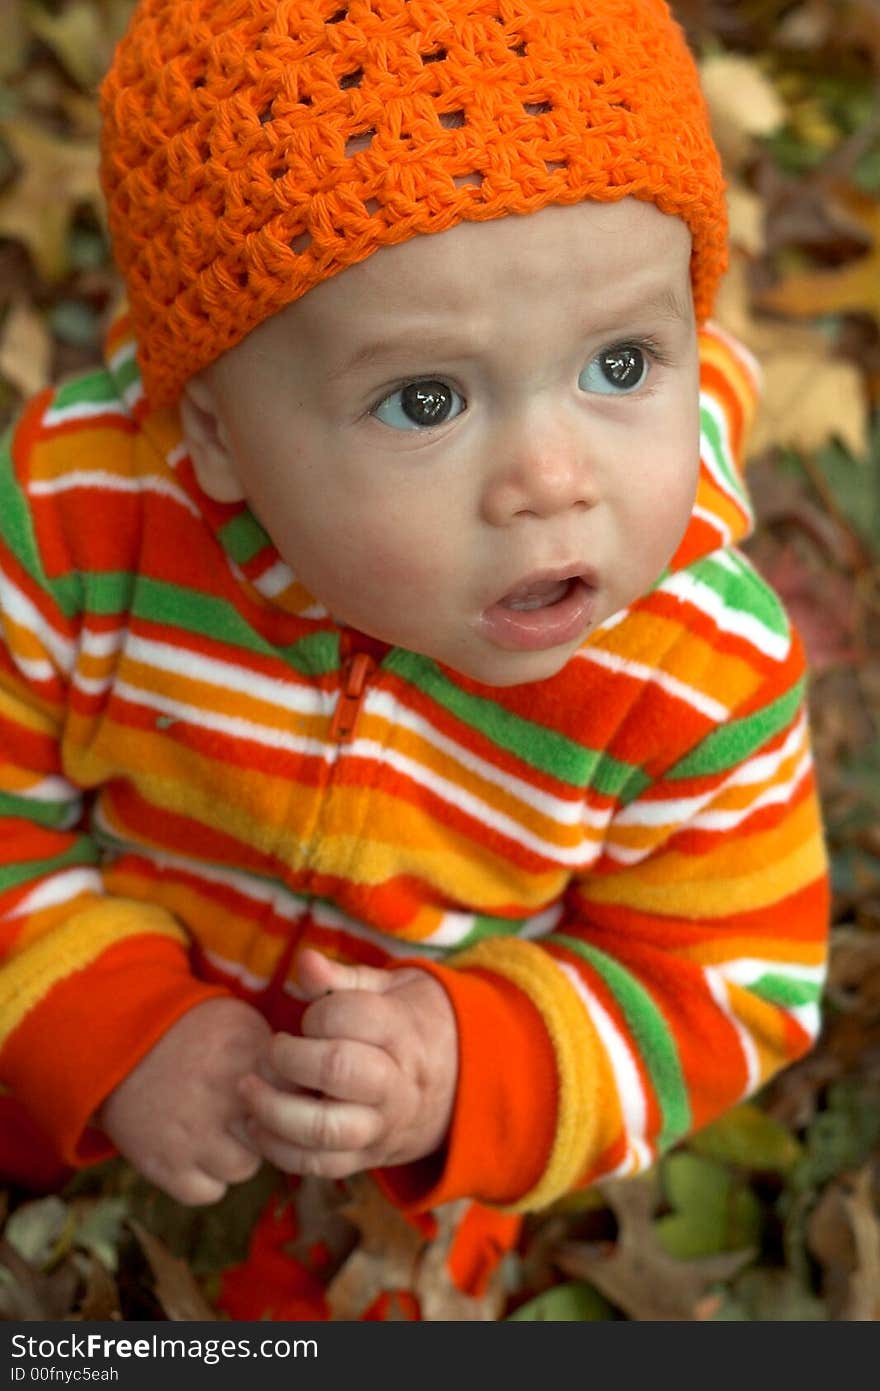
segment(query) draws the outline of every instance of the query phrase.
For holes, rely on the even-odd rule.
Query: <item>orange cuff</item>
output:
[[[474,968],[459,970],[422,961],[395,962],[426,970],[444,987],[456,1015],[459,1046],[459,1068],[456,1098],[446,1145],[438,1154],[410,1164],[373,1171],[378,1184],[400,1208],[418,1211],[463,1197],[494,1205],[510,1205],[534,1187],[545,1168],[556,1130],[557,1075],[553,1047],[539,1012],[525,994],[502,977]]]
[[[108,948],[89,965],[63,978],[29,1011],[7,1041],[2,1054],[2,1078],[66,1163],[79,1167],[103,1159],[114,1152],[110,1141],[90,1124],[91,1117],[118,1083],[130,1072],[177,1019],[196,1004],[229,992],[193,979],[185,947],[174,940],[146,933],[130,936]]]

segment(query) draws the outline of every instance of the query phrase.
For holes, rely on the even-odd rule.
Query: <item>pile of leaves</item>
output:
[[[527,1219],[518,1249],[506,1258],[491,1291],[465,1314],[437,1259],[438,1245],[421,1243],[365,1200],[344,1210],[348,1236],[335,1282],[338,1318],[362,1306],[376,1273],[408,1266],[435,1317],[601,1320],[880,1320],[880,26],[879,0],[678,0],[674,7],[698,54],[729,185],[733,256],[716,317],[757,353],[764,372],[765,396],[750,444],[749,477],[760,523],[746,549],[787,601],[805,639],[812,668],[811,714],[833,876],[833,944],[823,1032],[816,1050],[744,1104],[681,1146],[641,1179],[606,1183]],[[0,427],[46,382],[94,362],[120,290],[109,256],[98,183],[96,87],[131,8],[131,0],[13,0],[0,9]],[[212,1209],[185,1211],[145,1184],[120,1160],[80,1174],[62,1193],[41,1198],[9,1190],[0,1209],[0,1318],[212,1318],[222,1272],[243,1259],[251,1230],[280,1181],[267,1170]]]

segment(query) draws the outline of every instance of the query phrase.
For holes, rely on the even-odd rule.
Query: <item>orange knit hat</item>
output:
[[[589,199],[612,201],[632,194],[685,221],[693,235],[692,278],[698,320],[707,317],[726,258],[726,220],[722,177],[693,58],[664,0],[140,0],[102,87],[102,176],[115,255],[127,288],[146,391],[155,405],[173,404],[186,380],[246,336],[261,321],[374,250],[469,220],[484,220]]]

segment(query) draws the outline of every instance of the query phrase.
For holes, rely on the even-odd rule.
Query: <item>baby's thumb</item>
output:
[[[350,965],[335,961],[312,948],[303,948],[296,957],[297,982],[301,990],[308,998],[313,999],[334,990],[362,990],[382,993],[389,988],[391,973],[360,965]]]

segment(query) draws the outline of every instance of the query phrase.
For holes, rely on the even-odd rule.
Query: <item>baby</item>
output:
[[[70,1165],[117,1152],[182,1203],[211,1203],[267,1160],[287,1173],[338,1179],[369,1169],[391,1201],[414,1213],[457,1198],[525,1212],[609,1174],[629,1174],[757,1088],[816,1038],[827,931],[827,873],[805,715],[803,652],[779,601],[735,547],[751,520],[737,465],[756,389],[752,360],[707,320],[726,254],[723,185],[692,58],[661,0],[169,0],[141,0],[103,88],[103,175],[114,247],[131,310],[109,333],[106,368],[37,397],[12,433],[0,480],[0,768],[2,799],[0,1073],[27,1126]]]

